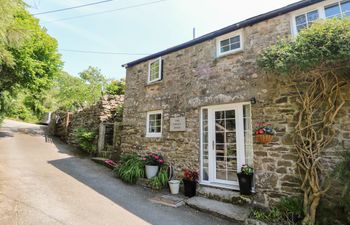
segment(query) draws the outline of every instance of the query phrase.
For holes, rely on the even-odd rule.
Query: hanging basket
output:
[[[273,137],[273,135],[265,134],[259,134],[257,135],[256,136],[256,141],[259,143],[266,144],[272,141]]]

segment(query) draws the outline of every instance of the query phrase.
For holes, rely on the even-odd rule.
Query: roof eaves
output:
[[[192,46],[217,37],[236,30],[249,26],[251,26],[255,24],[275,17],[296,10],[324,1],[325,0],[303,0],[275,10],[259,15],[250,18],[240,22],[231,25],[215,31],[204,35],[190,41],[184,43],[164,50],[150,55],[136,60],[122,65],[123,67],[127,68],[152,59],[157,58],[170,53]]]

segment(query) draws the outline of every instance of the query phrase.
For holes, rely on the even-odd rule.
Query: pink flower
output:
[[[157,161],[159,158],[159,156],[155,155],[154,157]]]
[[[162,160],[159,160],[159,163],[162,164],[164,163],[164,160],[160,159]]]
[[[142,159],[145,161],[148,159],[144,158]]]

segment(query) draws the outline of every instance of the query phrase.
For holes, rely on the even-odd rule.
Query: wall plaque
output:
[[[174,118],[170,118],[170,131],[176,132],[181,131],[186,131],[186,122],[185,117],[178,117]]]

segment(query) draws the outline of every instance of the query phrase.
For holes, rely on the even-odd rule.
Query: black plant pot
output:
[[[183,180],[184,186],[184,195],[188,197],[192,197],[196,195],[196,185],[197,185],[196,181]]]
[[[252,182],[253,178],[253,174],[249,175],[248,175],[241,173],[237,173],[238,178],[239,182],[240,192],[242,195],[251,195]]]

